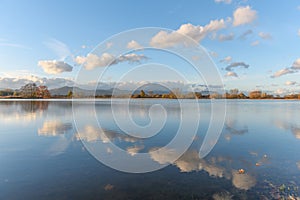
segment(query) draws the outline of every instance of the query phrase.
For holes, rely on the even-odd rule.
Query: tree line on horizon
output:
[[[222,94],[216,92],[212,92],[207,94],[203,94],[200,92],[193,92],[183,93],[180,89],[176,88],[178,89],[174,89],[168,93],[160,94],[152,92],[154,91],[149,91],[139,90],[141,92],[130,95],[122,95],[118,96],[106,95],[99,95],[94,97],[97,98],[153,98],[176,99],[300,99],[300,94],[291,94],[282,96],[276,95],[268,94],[259,90],[249,92],[248,96],[241,92],[237,89],[232,89]],[[16,90],[0,90],[0,97],[5,98],[25,98],[36,99],[59,98],[83,98],[88,97],[81,94],[75,94],[70,89],[66,95],[55,96],[51,96],[47,86],[41,85],[39,86],[34,83],[29,83]]]
[[[221,94],[216,92],[212,92],[208,94],[203,94],[200,92],[181,93],[178,89],[175,89],[175,91],[170,91],[169,93],[165,94],[154,94],[151,90],[147,93],[143,90],[140,91],[140,94],[135,94],[131,95],[131,98],[158,98],[179,99],[300,99],[300,93],[298,94],[293,94],[285,95],[282,97],[279,95],[273,96],[275,95],[269,94],[268,94],[259,90],[251,91],[248,96],[241,92],[240,93],[238,89],[233,89],[228,92]]]

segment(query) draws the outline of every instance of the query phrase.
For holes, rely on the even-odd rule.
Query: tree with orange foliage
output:
[[[37,89],[36,93],[36,97],[39,98],[45,98],[43,99],[49,98],[51,97],[50,93],[47,87],[48,86],[39,86]]]

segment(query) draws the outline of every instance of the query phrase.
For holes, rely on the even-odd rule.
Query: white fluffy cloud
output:
[[[223,18],[219,20],[211,20],[210,23],[204,26],[198,25],[197,26],[190,24],[191,23],[181,25],[179,29],[173,32],[169,33],[165,31],[161,31],[158,33],[151,39],[150,44],[152,46],[160,48],[163,48],[175,46],[179,44],[185,43],[187,42],[184,36],[188,36],[195,40],[195,41],[199,42],[204,39],[207,35],[207,34],[215,32],[222,29],[226,28],[226,22]],[[230,20],[229,18],[228,21]]]
[[[112,63],[115,59],[115,57],[107,53],[104,53],[100,56],[93,54],[89,53],[86,57],[82,56],[78,56],[75,58],[75,62],[78,64],[82,65],[86,68],[85,69],[89,70],[93,69],[97,67],[102,67],[107,66]]]
[[[300,58],[298,58],[298,59],[294,61],[291,67],[285,68],[278,71],[274,73],[271,77],[272,78],[274,78],[279,77],[283,75],[297,73],[300,69]]]
[[[244,7],[240,7],[235,10],[233,14],[233,26],[238,26],[246,24],[250,24],[251,23],[256,19],[257,19],[257,11],[253,10],[250,6],[246,6]]]
[[[129,49],[142,49],[143,47],[137,42],[134,40],[130,40],[132,41],[128,42],[127,47]]]
[[[298,36],[300,36],[300,29],[298,29]]]
[[[294,62],[291,68],[295,70],[300,70],[300,58],[299,58],[295,61]]]
[[[276,78],[284,75],[289,74],[295,73],[295,71],[289,68],[285,68],[283,69],[282,69],[274,73],[271,77],[272,78]]]
[[[230,71],[231,72],[227,72],[225,76],[228,77],[238,77],[237,73]]]
[[[226,23],[224,19],[219,19],[221,20],[211,20],[210,23],[204,26],[195,26],[191,24],[185,24],[180,27],[177,31],[178,33],[186,35],[192,38],[197,41],[199,41],[203,39],[208,33],[217,31],[226,27]]]
[[[104,53],[100,56],[99,56],[95,54],[88,54],[86,57],[82,56],[78,56],[75,58],[75,62],[78,64],[83,65],[85,69],[90,70],[91,70],[97,67],[103,67],[120,63],[121,62],[126,62],[126,61],[130,63],[140,62],[142,60],[147,59],[147,57],[143,55],[133,54],[128,54],[117,57],[108,53]]]
[[[223,59],[219,61],[221,62],[230,63],[232,61],[232,57],[230,56],[228,56]]]
[[[213,0],[217,3],[221,3],[230,4],[232,3],[232,0]]]
[[[2,89],[9,88],[14,89],[18,89],[26,84],[31,83],[35,83],[38,85],[45,85],[49,87],[47,88],[56,88],[66,86],[73,86],[74,84],[74,82],[72,80],[63,78],[50,78],[40,77],[32,75],[28,76],[16,77],[0,77],[0,88]]]
[[[272,37],[270,33],[260,32],[259,31],[259,35],[258,33],[259,37],[261,37],[262,39],[269,40],[267,39],[272,39]]]
[[[66,63],[62,61],[52,60],[42,60],[38,62],[38,65],[43,68],[44,71],[49,74],[59,74],[65,72],[71,72],[73,68],[73,67]]]
[[[294,85],[298,82],[292,81],[286,81],[285,85],[290,86]]]

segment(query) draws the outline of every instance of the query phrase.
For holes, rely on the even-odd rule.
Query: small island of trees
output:
[[[0,96],[6,98],[14,98],[31,99],[46,99],[51,98],[51,95],[47,87],[42,85],[38,86],[34,83],[29,83],[19,88],[21,89],[13,90],[8,90],[0,91]]]

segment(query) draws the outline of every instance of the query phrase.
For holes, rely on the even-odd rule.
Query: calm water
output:
[[[152,104],[161,103],[165,106],[167,116],[165,124],[157,135],[147,139],[138,138],[125,134],[117,125],[113,119],[110,102],[102,100],[93,105],[89,102],[75,102],[74,112],[80,123],[75,125],[73,118],[72,103],[63,101],[0,101],[0,199],[278,199],[282,197],[298,197],[300,193],[300,101],[265,101],[235,100],[227,102],[227,113],[224,127],[221,135],[216,145],[209,155],[203,159],[199,159],[198,154],[210,117],[210,106],[209,101],[203,100],[199,101],[201,117],[197,134],[191,146],[176,162],[168,163],[168,155],[150,154],[154,163],[171,165],[159,170],[149,173],[135,174],[120,172],[103,165],[86,150],[96,144],[105,148],[109,140],[126,151],[128,156],[134,157],[138,153],[148,153],[153,149],[165,146],[174,136],[181,120],[179,105],[176,100],[135,100],[129,107],[132,120],[141,126],[147,125],[151,120],[148,113]],[[126,119],[125,105],[120,101],[116,110],[121,119]],[[152,119],[159,121],[163,116],[160,110],[152,110]],[[112,150],[106,148],[106,154],[115,155]],[[98,123],[89,119],[96,114]],[[189,100],[183,100],[184,106],[189,107]],[[99,123],[105,133],[99,132]],[[243,169],[245,173],[239,173],[238,169]]]

